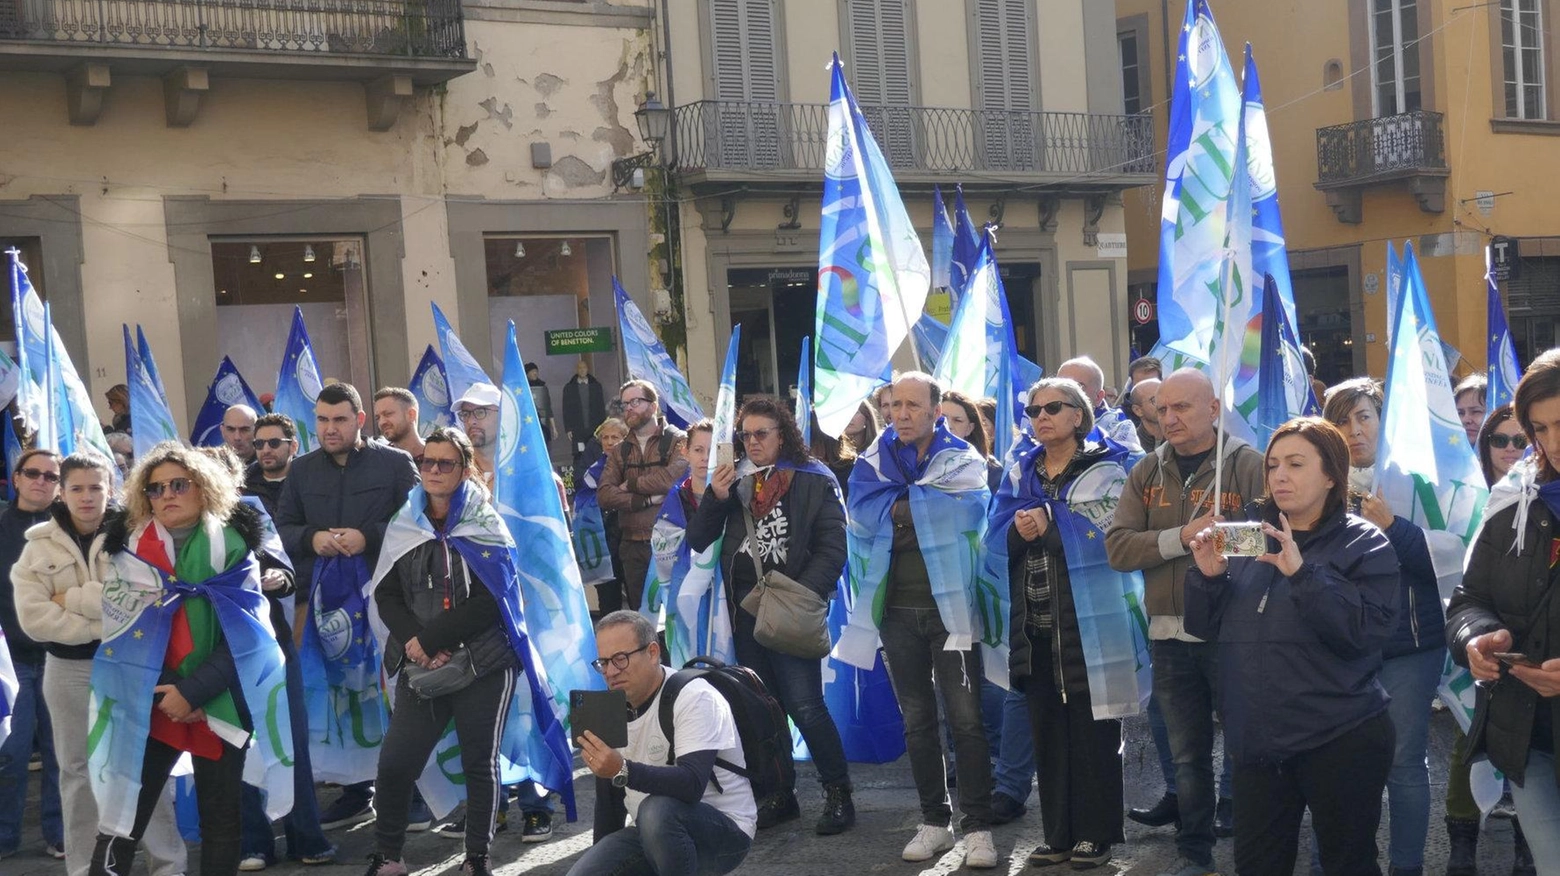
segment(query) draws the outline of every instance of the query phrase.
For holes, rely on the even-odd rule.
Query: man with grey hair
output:
[[[967,867],[990,868],[998,864],[991,833],[993,780],[981,709],[982,662],[975,647],[982,631],[975,628],[973,606],[977,569],[966,545],[979,543],[984,534],[988,498],[986,462],[980,452],[948,432],[941,418],[942,387],[925,372],[900,374],[891,387],[891,422],[876,442],[863,449],[849,479],[848,506],[851,532],[866,563],[859,577],[856,605],[835,654],[855,666],[873,667],[880,641],[903,715],[906,742],[921,809],[921,826],[901,854],[905,861],[922,862],[953,848],[954,840],[937,709],[939,694],[954,738],[955,768]]]
[[[671,667],[663,666],[654,624],[637,611],[619,610],[604,616],[595,626],[599,658],[592,662],[612,690],[622,690],[629,706],[628,744],[619,750],[608,746],[589,730],[577,739],[584,762],[597,779],[593,844],[569,871],[570,876],[623,872],[641,862],[659,876],[693,873],[725,874],[736,868],[746,857],[756,832],[757,810],[734,714],[724,696],[705,680],[677,675]],[[672,718],[669,739],[660,718],[662,696],[670,697]]]
[[[247,466],[255,461],[256,456],[253,444],[254,430],[257,414],[252,408],[243,404],[237,404],[229,407],[223,415],[221,429],[224,442],[240,459]]]
[[[1138,434],[1142,447],[1147,451],[1153,451],[1163,439],[1163,434],[1154,405],[1155,399],[1162,381],[1157,378],[1147,378],[1133,385],[1129,398],[1129,407],[1139,420]]]
[[[1162,716],[1174,770],[1174,786],[1154,809],[1131,813],[1136,822],[1165,824],[1179,819],[1177,862],[1165,872],[1177,876],[1199,876],[1212,872],[1215,831],[1233,830],[1231,802],[1216,799],[1212,767],[1217,683],[1217,646],[1186,633],[1184,580],[1192,563],[1188,545],[1193,536],[1219,519],[1241,519],[1246,505],[1264,494],[1264,455],[1236,436],[1226,435],[1222,455],[1215,458],[1216,426],[1223,408],[1207,375],[1186,367],[1164,378],[1156,394],[1155,411],[1165,442],[1133,467],[1105,541],[1110,564],[1119,571],[1143,571],[1154,677],[1154,705]],[[1212,494],[1216,467],[1224,470],[1219,495]]]
[[[1095,426],[1099,433],[1128,448],[1135,458],[1142,455],[1143,450],[1136,434],[1136,427],[1120,408],[1110,407],[1105,390],[1105,376],[1103,370],[1091,357],[1083,356],[1065,361],[1058,369],[1056,376],[1073,379],[1082,386],[1093,409]]]

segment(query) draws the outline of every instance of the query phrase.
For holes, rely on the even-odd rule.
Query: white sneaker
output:
[[[954,845],[953,833],[947,827],[925,824],[918,826],[917,834],[905,847],[902,853],[902,859],[908,862],[919,862],[928,860],[937,855],[952,849]],[[987,834],[988,847],[990,845],[989,834]]]
[[[993,841],[992,835],[989,829],[967,833],[964,838],[966,847],[965,867],[980,869],[988,869],[998,866],[998,857]]]
[[[239,872],[255,872],[265,870],[268,866],[265,858],[257,855],[243,858],[238,865]]]

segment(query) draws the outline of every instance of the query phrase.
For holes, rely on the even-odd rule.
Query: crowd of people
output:
[[[1560,350],[1534,360],[1510,404],[1488,412],[1477,375],[1455,388],[1459,416],[1492,490],[1460,584],[1445,603],[1424,531],[1375,492],[1383,390],[1366,377],[1325,389],[1322,415],[1283,423],[1263,448],[1218,431],[1224,407],[1206,375],[1136,359],[1120,404],[1092,359],[1072,359],[1026,390],[1020,430],[995,401],[945,391],[931,375],[906,371],[861,403],[838,439],[811,424],[809,443],[788,402],[749,396],[736,412],[734,448],[719,446],[714,422],[670,425],[653,383],[630,379],[609,405],[587,383],[564,404],[576,489],[598,504],[611,567],[588,588],[602,677],[628,700],[628,745],[611,747],[590,732],[573,741],[596,783],[595,842],[570,873],[727,873],[741,865],[758,831],[813,813],[816,834],[841,835],[857,825],[849,762],[824,695],[822,664],[759,628],[754,593],[783,582],[827,605],[844,578],[856,601],[834,656],[883,658],[901,714],[920,815],[902,859],[926,862],[962,844],[965,867],[1000,865],[991,827],[1023,817],[1037,795],[1044,840],[1026,856],[1032,867],[1101,868],[1124,839],[1124,819],[1175,828],[1177,857],[1166,876],[1213,874],[1216,841],[1231,836],[1238,874],[1292,874],[1309,810],[1314,864],[1330,876],[1380,873],[1376,837],[1386,796],[1391,874],[1420,876],[1430,827],[1429,724],[1448,653],[1477,680],[1479,708],[1453,751],[1446,805],[1450,876],[1473,876],[1482,810],[1470,791],[1469,765],[1486,758],[1508,781],[1518,826],[1515,876],[1560,874],[1560,532]],[[490,498],[501,393],[478,383],[453,405],[459,426],[419,434],[416,397],[391,386],[365,404],[354,388],[337,382],[320,390],[313,425],[319,448],[300,456],[294,421],[235,405],[223,419],[221,448],[161,444],[141,459],[122,458],[123,492],[104,458],[26,449],[12,464],[16,498],[0,516],[0,617],[20,685],[0,763],[0,859],[19,846],[27,763],[36,748],[43,760],[41,822],[46,847],[75,876],[127,874],[142,846],[155,876],[186,870],[167,777],[187,752],[199,803],[202,874],[260,870],[277,861],[273,816],[281,816],[288,856],[309,865],[336,860],[328,831],[376,818],[369,876],[405,876],[405,835],[435,822],[414,784],[447,726],[454,725],[466,799],[464,815],[436,829],[465,843],[464,873],[488,874],[491,841],[516,805],[527,843],[549,839],[555,788],[502,785],[499,767],[506,717],[530,666],[508,564],[482,540],[505,529]],[[649,591],[668,524],[694,554],[713,550],[738,662],[797,727],[817,767],[821,801],[804,807],[793,771],[762,779],[729,692],[713,677],[677,673]],[[311,764],[304,643],[318,634],[314,586],[339,578],[373,615],[392,699],[377,760],[321,807]],[[1121,719],[1146,712],[1166,791],[1151,808],[1125,809]],[[291,720],[268,741],[292,754],[278,780],[260,743],[281,687]],[[1256,555],[1225,550],[1229,522],[1261,527]],[[1015,433],[1007,459],[994,456],[1003,429]],[[575,408],[599,409],[586,433]],[[1222,728],[1224,775],[1214,768]]]

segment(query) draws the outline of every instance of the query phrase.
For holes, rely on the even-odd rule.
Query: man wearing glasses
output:
[[[659,717],[662,688],[674,669],[662,665],[654,624],[636,611],[624,610],[607,615],[595,626],[599,655],[594,665],[604,676],[610,689],[623,691],[629,707],[628,745],[621,750],[610,748],[588,730],[578,741],[584,762],[597,779],[593,845],[572,867],[568,876],[582,876],[623,871],[637,861],[647,862],[649,872],[666,876],[696,873],[725,874],[744,861],[756,832],[757,810],[750,781],[730,768],[746,768],[735,719],[725,698],[704,680],[689,681],[674,697],[671,740],[665,736]],[[668,764],[669,750],[676,758]],[[624,826],[630,815],[634,825]]]
[[[49,518],[49,509],[60,489],[59,457],[51,451],[34,449],[21,455],[12,474],[17,500],[0,514],[0,626],[6,638],[0,647],[8,646],[19,684],[12,707],[10,735],[0,747],[0,860],[14,854],[20,845],[23,814],[26,808],[29,761],[36,742],[42,754],[41,826],[47,855],[60,860],[64,857],[63,824],[51,725],[42,694],[46,650],[23,632],[18,621],[10,572],[23,551],[26,529]]]
[[[298,604],[307,607],[316,558],[362,556],[370,573],[376,565],[386,526],[419,479],[412,458],[404,451],[384,444],[364,442],[361,433],[367,417],[357,390],[347,383],[337,383],[322,387],[315,404],[316,430],[320,446],[292,461],[281,495],[275,520],[283,543],[292,560],[299,585]],[[344,786],[342,796],[321,813],[320,822],[327,831],[373,819],[371,780]],[[432,820],[425,806],[413,814],[410,830],[427,830]]]
[[[276,519],[283,486],[297,449],[295,425],[291,418],[283,414],[265,414],[255,422],[253,446],[256,454],[255,461],[249,465],[243,487],[244,494],[258,497],[267,512]]]
[[[617,551],[624,575],[622,598],[598,585],[602,611],[611,611],[620,608],[639,610],[642,590],[651,559],[650,535],[661,504],[669,492],[687,475],[686,434],[670,425],[659,414],[657,389],[647,381],[635,379],[622,384],[620,399],[631,436],[607,456],[597,495],[601,509],[617,512],[621,536]]]
[[[491,493],[493,489],[495,468],[494,456],[499,433],[501,394],[497,387],[488,383],[479,382],[472,385],[453,406],[461,429],[471,442],[474,454],[474,465],[483,484]]]

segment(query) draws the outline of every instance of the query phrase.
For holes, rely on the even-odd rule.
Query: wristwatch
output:
[[[625,788],[628,782],[629,763],[625,758],[618,772],[610,780],[613,787],[618,788]]]

